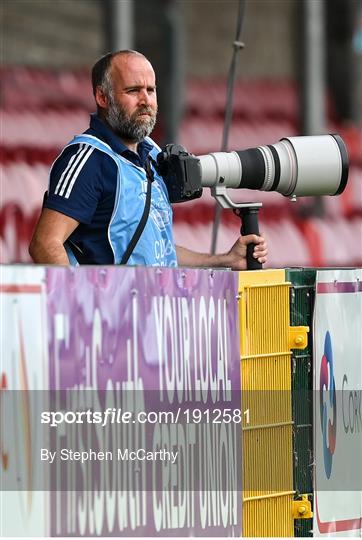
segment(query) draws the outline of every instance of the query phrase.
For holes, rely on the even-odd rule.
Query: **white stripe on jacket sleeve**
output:
[[[66,176],[71,172],[74,161],[78,159],[79,155],[82,151],[84,148],[84,144],[81,144],[77,151],[70,159],[67,166],[64,170],[59,180],[54,193],[57,195]]]
[[[85,163],[88,159],[94,150],[94,147],[90,147],[85,154],[83,158],[80,162],[78,166],[70,180],[67,191],[66,190],[65,198],[69,198],[75,182],[79,174]]]

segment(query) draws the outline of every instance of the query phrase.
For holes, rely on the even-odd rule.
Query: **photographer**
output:
[[[230,267],[235,270],[246,269],[246,245],[255,243],[254,256],[261,263],[266,262],[267,246],[263,237],[252,235],[239,237],[228,253],[216,255],[197,253],[174,244],[172,229],[172,211],[163,179],[157,172],[154,165],[160,149],[149,136],[156,122],[157,108],[155,73],[149,61],[141,54],[135,51],[121,51],[104,55],[94,66],[92,72],[93,89],[98,113],[91,115],[90,128],[82,135],[75,137],[63,150],[52,166],[48,194],[29,248],[30,255],[36,263],[49,264],[123,264],[156,266],[221,267]],[[149,215],[144,209],[150,204]]]

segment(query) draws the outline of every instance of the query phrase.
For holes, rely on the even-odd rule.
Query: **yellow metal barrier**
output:
[[[243,536],[294,536],[293,506],[292,415],[291,390],[291,344],[296,347],[303,345],[306,333],[304,328],[300,328],[294,333],[290,327],[289,316],[289,290],[290,284],[286,282],[284,270],[271,270],[259,272],[240,272],[239,279],[241,338],[241,371],[242,409],[249,414],[244,414],[243,435]]]

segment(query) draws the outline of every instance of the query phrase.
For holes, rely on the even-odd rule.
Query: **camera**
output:
[[[181,145],[171,144],[166,146],[157,158],[157,168],[165,182],[171,203],[188,201],[200,197],[204,187],[210,187],[217,199],[218,188],[248,189],[266,191],[276,191],[287,197],[305,196],[337,195],[343,192],[347,183],[349,163],[346,147],[341,137],[335,133],[328,135],[287,137],[274,144],[244,150],[227,152],[217,152],[199,156],[195,156],[187,152]],[[229,200],[228,206],[233,205]]]

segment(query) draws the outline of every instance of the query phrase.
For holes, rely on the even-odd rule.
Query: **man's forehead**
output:
[[[110,71],[112,76],[118,79],[121,79],[123,83],[127,84],[128,81],[133,84],[137,80],[143,81],[145,77],[154,81],[155,77],[154,71],[150,62],[145,57],[131,54],[128,55],[120,55],[113,58]]]

